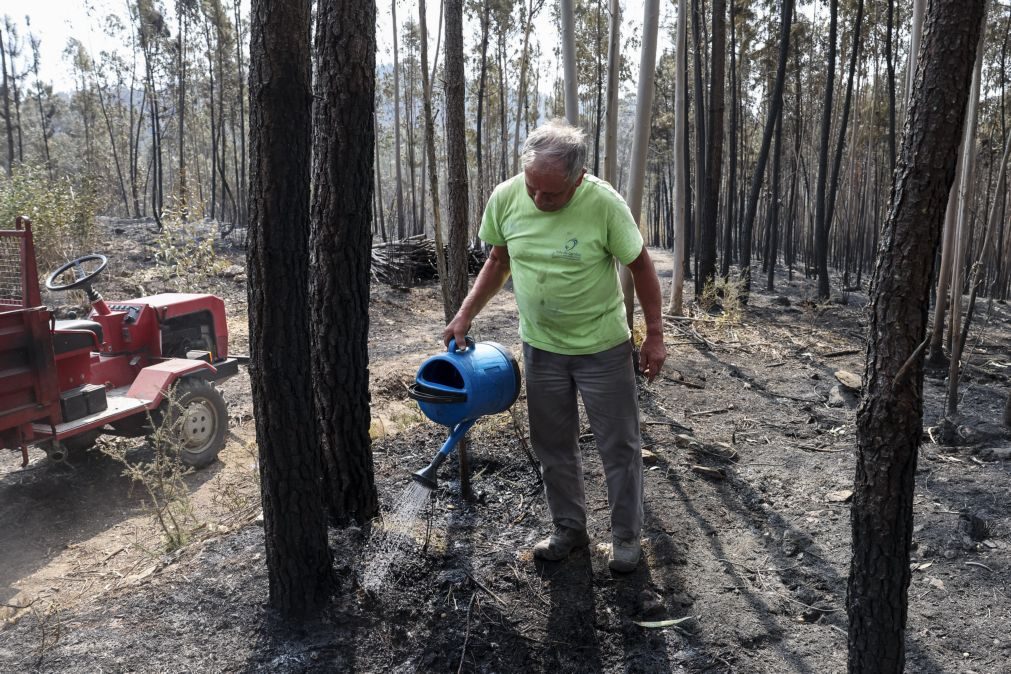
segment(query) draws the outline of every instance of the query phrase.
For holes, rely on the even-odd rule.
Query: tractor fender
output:
[[[127,397],[136,398],[150,401],[149,409],[156,407],[161,403],[177,380],[190,376],[213,376],[216,372],[216,368],[205,361],[175,358],[165,360],[142,369],[138,374],[127,393]]]

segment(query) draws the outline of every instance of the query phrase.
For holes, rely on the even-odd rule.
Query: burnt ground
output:
[[[590,432],[582,435],[592,545],[560,563],[534,563],[528,549],[550,529],[543,496],[528,455],[523,400],[508,414],[481,420],[471,433],[470,453],[475,501],[460,499],[457,466],[447,461],[437,490],[417,523],[415,543],[378,594],[368,595],[357,586],[365,532],[352,528],[330,531],[341,587],[323,620],[299,627],[284,626],[268,611],[262,529],[253,522],[258,508],[248,377],[243,373],[223,386],[232,417],[232,436],[218,463],[186,477],[192,513],[191,544],[168,554],[141,491],[109,457],[94,452],[71,457],[70,465],[53,465],[38,451],[25,471],[14,453],[0,458],[0,613],[0,671],[426,671],[843,672],[846,664],[845,602],[850,536],[847,496],[854,474],[856,396],[839,387],[836,371],[862,372],[865,293],[853,292],[826,305],[811,302],[815,287],[800,274],[771,293],[756,289],[745,311],[667,323],[669,359],[661,378],[638,389],[646,444],[644,561],[632,575],[614,575],[607,568],[608,520],[602,473]],[[962,386],[960,444],[945,447],[933,431],[944,405],[945,374],[930,375],[925,382],[926,419],[917,477],[906,669],[912,672],[1011,672],[1011,594],[1008,589],[1011,524],[1007,502],[1011,438],[1000,425],[1008,384],[1011,313],[1005,304],[983,305],[970,344],[974,352]],[[372,289],[371,371],[376,478],[385,509],[392,508],[411,471],[426,465],[446,434],[421,416],[404,391],[423,358],[437,351],[442,314],[434,285],[403,291],[381,286]],[[234,353],[245,352],[245,292],[241,250],[223,250],[216,273],[171,279],[151,261],[150,236],[137,224],[106,235],[105,250],[115,250],[103,291],[110,299],[183,287],[222,294],[227,300]],[[513,298],[507,290],[494,299],[475,326],[475,337],[518,348]],[[669,255],[657,251],[658,269],[670,271]],[[143,461],[150,451],[139,441],[132,456]],[[677,625],[641,626],[683,617]]]

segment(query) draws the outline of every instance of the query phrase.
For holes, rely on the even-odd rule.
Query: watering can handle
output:
[[[451,353],[459,350],[457,346],[455,338],[451,338],[448,344],[447,351]],[[470,336],[466,336],[465,339],[467,349],[475,347],[476,343],[474,339]]]

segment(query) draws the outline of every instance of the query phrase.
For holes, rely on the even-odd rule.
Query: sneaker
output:
[[[558,561],[567,557],[574,549],[588,545],[589,538],[585,530],[557,525],[553,534],[549,537],[537,543],[533,548],[533,556],[538,559],[552,561]]]
[[[629,573],[635,570],[639,562],[641,551],[641,544],[639,538],[627,539],[620,539],[615,536],[612,540],[611,553],[609,559],[609,568],[613,571],[621,573]]]

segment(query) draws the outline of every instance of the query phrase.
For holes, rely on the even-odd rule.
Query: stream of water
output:
[[[378,592],[398,559],[414,551],[416,546],[413,534],[417,523],[418,515],[431,493],[431,489],[412,479],[394,505],[392,512],[385,517],[382,528],[374,528],[372,534],[365,546],[362,557],[362,585],[368,592]]]

